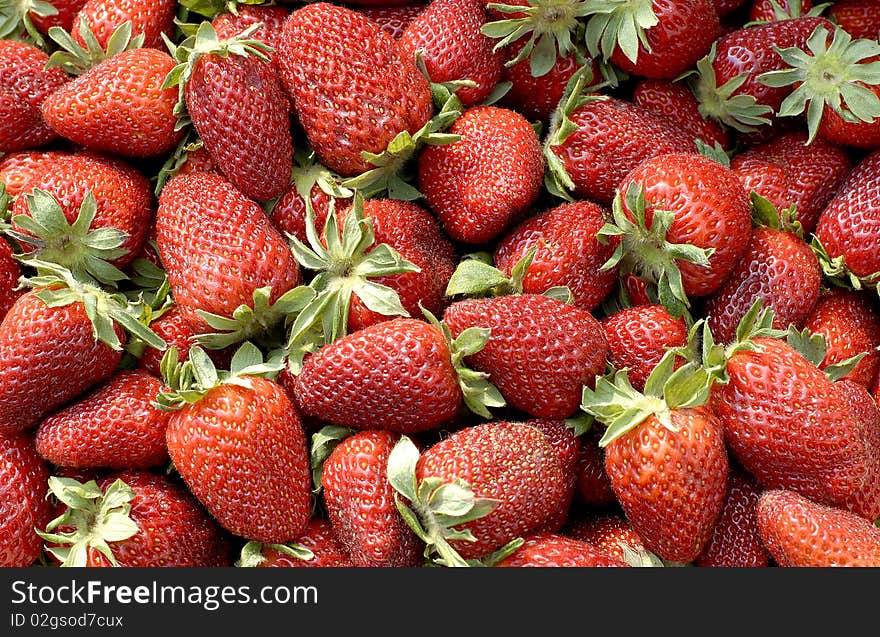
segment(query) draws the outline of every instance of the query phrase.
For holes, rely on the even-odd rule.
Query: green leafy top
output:
[[[527,40],[517,55],[505,64],[509,67],[529,57],[531,74],[535,77],[543,76],[551,70],[557,59],[577,52],[577,42],[583,30],[583,24],[580,19],[590,14],[590,2],[583,0],[528,0],[528,5],[513,5],[501,3],[488,3],[487,8],[503,13],[517,14],[517,17],[489,22],[482,27],[482,34],[499,40],[493,49],[497,51],[527,36]]]
[[[126,21],[117,28],[107,41],[106,49],[102,47],[88,25],[85,18],[81,17],[78,27],[79,34],[86,46],[83,46],[61,27],[53,26],[48,31],[48,36],[59,45],[60,49],[55,51],[49,58],[46,67],[59,67],[71,75],[81,75],[102,62],[122,52],[142,47],[145,37],[142,33],[132,38],[132,21]]]
[[[315,557],[313,552],[305,546],[296,543],[280,544],[265,544],[255,541],[248,541],[242,548],[240,557],[235,564],[236,567],[250,568],[257,567],[267,560],[263,552],[265,548],[271,549],[299,560],[306,561],[312,561]]]
[[[824,275],[824,279],[835,286],[855,290],[872,289],[880,293],[880,271],[864,276],[860,276],[856,274],[847,266],[844,254],[832,258],[817,236],[813,235],[810,246],[817,258]]]
[[[173,152],[169,154],[166,160],[160,168],[155,178],[154,194],[157,198],[166,184],[172,177],[176,176],[186,163],[188,159],[189,154],[203,148],[203,142],[198,137],[193,127],[189,127],[186,131]]]
[[[237,15],[239,6],[261,5],[274,4],[273,0],[178,0],[178,4],[189,11],[211,19],[222,13],[228,12]]]
[[[753,190],[750,194],[752,222],[756,226],[764,226],[778,230],[791,233],[803,239],[804,235],[802,224],[797,220],[796,211],[796,205],[793,204],[784,210],[778,210],[774,204]]]
[[[819,367],[826,357],[827,351],[827,342],[822,334],[813,334],[806,328],[798,330],[794,325],[790,325],[786,334],[786,342],[797,351],[814,366]],[[836,363],[826,366],[823,371],[830,381],[834,382],[848,375],[869,352],[865,351]]]
[[[607,61],[617,48],[635,65],[640,45],[649,53],[651,49],[645,32],[658,24],[659,20],[654,12],[652,0],[592,0],[586,13],[591,16],[585,30],[585,40],[589,51],[593,57],[601,53]]]
[[[807,40],[805,51],[795,47],[783,49],[772,47],[790,67],[761,74],[757,81],[772,87],[797,86],[781,104],[778,115],[783,117],[798,116],[806,110],[809,144],[815,139],[826,107],[830,108],[849,123],[871,122],[880,116],[880,97],[869,87],[880,86],[880,60],[871,62],[865,61],[880,55],[880,43],[870,39],[855,40],[842,28],[836,27],[830,45],[828,28],[819,24]]]
[[[334,450],[341,442],[355,433],[355,429],[334,425],[326,425],[312,435],[312,439],[310,451],[310,464],[312,471],[312,488],[314,493],[320,492],[322,488],[322,477],[324,464]]]
[[[46,43],[42,35],[33,22],[32,16],[43,17],[50,17],[58,14],[58,10],[52,3],[42,0],[0,0],[0,39],[13,40],[20,40],[32,43],[39,48],[45,48]]]

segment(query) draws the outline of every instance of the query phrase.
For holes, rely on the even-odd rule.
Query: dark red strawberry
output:
[[[321,518],[312,518],[303,534],[296,541],[297,545],[306,549],[311,552],[312,556],[308,560],[296,555],[291,555],[291,551],[283,545],[261,545],[256,566],[265,568],[270,567],[342,568],[355,566],[336,541],[329,522]]]
[[[548,121],[562,98],[568,81],[582,65],[576,53],[558,57],[548,72],[538,77],[532,75],[528,58],[511,64],[518,56],[524,44],[518,41],[505,50],[506,63],[504,69],[502,79],[511,83],[511,88],[502,99],[502,103],[519,112],[530,120]],[[591,62],[591,71],[594,82],[598,82],[601,78],[598,62]]]
[[[622,567],[628,566],[623,561],[610,557],[591,544],[560,535],[546,534],[526,536],[524,544],[512,554],[495,565],[499,567]]]
[[[540,194],[544,168],[540,145],[535,131],[523,116],[511,110],[492,106],[478,106],[466,110],[447,132],[461,136],[460,140],[447,145],[426,147],[418,157],[418,183],[428,205],[437,214],[445,231],[454,241],[477,244],[490,241],[521,219]]]
[[[49,470],[34,448],[32,435],[2,432],[0,436],[0,482],[3,486],[4,497],[0,501],[0,567],[30,567],[38,558],[42,549],[42,542],[33,529],[43,529],[52,518],[52,508],[45,496],[48,486]]]
[[[378,24],[382,30],[392,36],[395,40],[399,40],[406,29],[412,22],[425,8],[426,4],[416,3],[415,4],[364,6],[355,9]]]
[[[757,505],[758,525],[763,540],[773,558],[780,567],[880,566],[880,530],[865,519],[843,510],[815,503],[792,491],[773,490],[763,493]]]
[[[37,449],[41,456],[56,465],[70,467],[104,467],[116,469],[143,469],[164,464],[168,458],[165,441],[165,432],[170,414],[155,407],[154,403],[163,386],[159,379],[141,370],[119,372],[103,385],[85,397],[44,419],[37,430]]]
[[[556,533],[563,526],[569,515],[576,488],[577,476],[577,464],[579,460],[581,444],[579,436],[573,427],[568,426],[564,420],[530,420],[525,423],[538,429],[544,433],[548,441],[557,452],[562,470],[568,484],[566,497],[562,502],[556,516],[555,515],[541,531],[548,533]]]
[[[28,15],[34,26],[42,33],[48,33],[49,28],[57,26],[69,32],[73,27],[75,17],[85,4],[87,0],[53,0],[52,5],[57,12],[52,15],[40,15],[32,9]],[[30,4],[35,4],[32,0]]]
[[[751,4],[749,11],[748,18],[749,22],[770,22],[807,16],[813,16],[817,14],[813,10],[813,4],[811,0],[754,0]]]
[[[604,451],[598,443],[602,433],[591,432],[582,436],[581,447],[578,462],[575,468],[576,476],[576,500],[587,505],[602,507],[617,504],[617,499],[605,470]]]
[[[861,487],[854,496],[846,500],[841,507],[872,521],[880,518],[880,410],[866,387],[845,378],[834,383],[837,393],[850,407],[854,416],[862,423],[864,438],[868,452],[868,470],[866,478]]]
[[[714,4],[720,17],[726,17],[733,13],[747,2],[749,0],[715,0]]]
[[[158,49],[165,48],[161,35],[172,36],[174,27],[173,21],[177,3],[172,0],[87,0],[74,19],[74,29],[73,36],[80,44],[85,45],[85,41],[81,36],[78,26],[84,20],[102,48],[106,48],[109,39],[117,28],[129,20],[132,24],[132,33],[135,35],[144,34],[143,46]]]
[[[880,0],[840,0],[828,8],[828,17],[834,22],[845,30],[855,39],[863,39],[877,38],[880,31]]]
[[[605,513],[578,518],[563,529],[563,534],[574,539],[590,544],[612,559],[623,561],[627,559],[629,551],[635,554],[643,553],[647,551],[641,538],[623,516],[616,513]]]
[[[14,257],[12,248],[10,244],[4,240],[0,238],[0,322],[17,299],[23,293],[18,288],[21,271],[18,262]]]

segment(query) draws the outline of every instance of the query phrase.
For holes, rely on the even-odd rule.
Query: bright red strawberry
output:
[[[612,243],[602,244],[595,236],[610,214],[603,207],[587,201],[579,201],[558,206],[529,218],[513,229],[497,244],[494,256],[496,266],[510,277],[514,267],[535,246],[537,250],[526,272],[522,286],[525,293],[540,294],[555,286],[567,286],[571,291],[574,304],[587,311],[595,309],[610,293],[617,279],[615,270],[599,271],[612,255],[615,247]]]
[[[173,36],[173,22],[177,3],[173,0],[87,0],[74,19],[74,31],[72,35],[80,44],[86,45],[77,26],[84,20],[102,48],[106,48],[109,39],[117,28],[127,21],[132,22],[132,35],[144,34],[143,46],[158,49],[164,48],[164,43],[160,35]]]
[[[36,28],[42,33],[48,33],[49,28],[57,26],[69,32],[73,27],[75,17],[85,4],[87,0],[53,0],[51,4],[57,12],[56,14],[41,16],[33,10],[29,12],[28,17]]]
[[[864,352],[868,353],[846,377],[870,389],[880,367],[880,352],[876,351],[880,343],[880,316],[874,304],[865,292],[858,292],[835,288],[819,296],[818,301],[804,323],[804,327],[812,334],[819,334],[824,338],[827,349],[826,354],[819,367],[823,369]]]
[[[582,437],[582,442],[578,462],[575,468],[576,476],[576,500],[584,504],[602,507],[617,504],[617,499],[605,470],[604,457],[604,451],[598,444],[601,434],[592,431]]]
[[[144,471],[122,471],[84,484],[72,479],[52,477],[49,481],[50,490],[61,502],[61,517],[54,519],[42,535],[47,542],[47,551],[56,560],[68,566],[183,567],[214,567],[231,566],[230,546],[227,538],[187,490],[164,476]]]
[[[123,52],[108,59],[53,92],[42,104],[42,114],[46,122],[57,134],[93,150],[129,157],[154,157],[171,151],[181,139],[183,131],[175,131],[177,119],[173,112],[178,93],[172,88],[162,88],[165,78],[176,64],[171,56],[157,49],[143,48]]]
[[[350,567],[354,566],[335,538],[329,522],[321,518],[311,518],[305,532],[296,540],[296,544],[309,550],[312,554],[311,559],[303,559],[292,555],[283,548],[276,545],[262,545],[257,566],[262,568],[275,567],[337,568]]]
[[[576,488],[577,476],[577,464],[579,460],[581,447],[580,438],[572,427],[569,427],[563,420],[530,420],[525,423],[538,429],[544,433],[548,441],[557,452],[562,470],[568,484],[567,494],[556,514],[541,531],[548,533],[555,533],[562,527],[569,515]]]
[[[686,346],[688,341],[688,330],[683,318],[674,318],[661,305],[649,304],[623,309],[602,319],[601,323],[604,331],[609,350],[609,361],[615,369],[627,369],[630,382],[637,390],[642,391],[648,377],[669,348]]]
[[[344,176],[358,175],[376,167],[362,157],[363,152],[379,154],[386,150],[391,140],[404,130],[413,135],[430,120],[433,110],[430,86],[418,70],[414,61],[407,58],[398,48],[395,40],[367,17],[349,9],[318,1],[291,12],[285,24],[278,52],[281,75],[286,91],[291,97],[300,122],[321,163]],[[345,92],[338,91],[340,86],[346,86]]]
[[[754,0],[751,4],[749,11],[748,18],[748,22],[770,22],[801,17],[808,15],[816,15],[812,12],[813,6],[812,0]]]
[[[0,238],[0,322],[4,317],[16,300],[23,293],[17,289],[21,272],[18,262],[14,257],[12,247],[9,243]]]
[[[501,77],[503,60],[500,52],[493,51],[495,42],[480,31],[486,20],[483,0],[437,0],[432,2],[413,20],[399,39],[400,49],[403,55],[414,59],[417,51],[423,50],[425,67],[432,82],[439,83],[461,80],[469,80],[476,83],[476,87],[463,87],[454,92],[466,107],[483,101],[489,96]]]
[[[408,26],[425,8],[426,4],[417,3],[413,4],[370,6],[356,7],[358,11],[377,23],[381,29],[391,35],[395,40],[399,40]]]
[[[426,147],[418,157],[418,183],[428,205],[437,214],[446,233],[455,241],[474,244],[487,242],[497,237],[513,223],[521,219],[540,194],[544,165],[538,138],[528,121],[515,111],[491,106],[478,106],[466,110],[447,132],[461,136],[460,140],[447,145]]]
[[[843,510],[815,503],[792,491],[773,490],[763,493],[757,505],[758,523],[761,536],[771,555],[779,566],[787,567],[880,566],[880,530],[865,519]]]
[[[695,562],[697,566],[716,567],[767,567],[769,562],[769,557],[761,539],[758,527],[756,507],[761,491],[749,476],[731,465],[728,481],[728,488],[723,507],[711,537]]]
[[[862,423],[869,459],[869,467],[867,477],[858,492],[844,502],[841,508],[851,511],[871,521],[880,519],[880,409],[866,387],[845,378],[834,383],[837,392],[851,408],[855,418]]]
[[[244,4],[236,7],[236,11],[220,13],[211,22],[214,29],[219,37],[223,39],[233,38],[255,24],[260,24],[259,28],[251,34],[251,38],[263,42],[274,50],[267,53],[271,60],[275,61],[275,55],[280,45],[284,23],[290,11],[285,7],[270,5],[250,5]]]
[[[668,119],[694,139],[699,139],[711,146],[719,143],[723,149],[731,149],[732,141],[729,132],[717,121],[707,119],[699,112],[699,103],[690,90],[683,84],[660,80],[642,79],[635,87],[632,98],[634,104]]]
[[[0,126],[0,151],[5,153],[44,146],[55,138],[56,134],[44,121],[40,109],[46,97],[65,83],[69,77],[59,68],[44,69],[49,57],[43,51],[27,43],[0,39]]]
[[[880,31],[880,0],[840,0],[828,8],[828,18],[844,29],[855,39],[863,39],[877,38]]]
[[[583,65],[579,62],[577,54],[573,53],[559,57],[547,73],[536,78],[531,72],[529,59],[525,59],[513,64],[507,65],[517,58],[524,43],[517,41],[505,49],[505,64],[502,79],[512,83],[511,88],[502,99],[502,103],[519,112],[530,120],[549,121],[560,100],[571,77]],[[601,79],[598,63],[592,61],[591,68],[594,82]]]
[[[421,562],[423,546],[401,517],[394,503],[394,491],[387,477],[388,458],[399,436],[387,431],[363,431],[343,440],[333,451],[324,463],[321,481],[324,500],[334,535],[355,566],[370,567],[417,566]]]
[[[559,419],[568,417],[577,411],[583,385],[593,386],[596,376],[604,372],[607,347],[601,326],[590,313],[579,308],[542,295],[525,294],[483,299],[471,299],[455,302],[447,308],[444,318],[454,337],[473,327],[490,330],[489,340],[482,350],[467,357],[467,361],[474,369],[486,373],[510,405],[537,418]]]
[[[563,534],[574,539],[590,544],[609,557],[616,560],[625,561],[627,557],[627,550],[638,553],[647,551],[641,538],[623,516],[616,513],[604,513],[581,518],[572,522],[563,529]]]
[[[37,449],[41,456],[56,465],[70,467],[104,467],[118,469],[143,469],[164,464],[168,458],[165,441],[165,432],[170,414],[157,408],[153,404],[164,387],[159,379],[141,370],[119,372],[92,393],[56,412],[41,422],[36,435]]]
[[[199,315],[178,305],[174,305],[159,317],[150,323],[150,328],[161,338],[166,342],[167,347],[175,346],[178,350],[178,359],[181,363],[187,360],[190,347],[195,344],[197,337],[210,332],[211,328]],[[146,346],[137,366],[156,376],[161,376],[161,360],[165,351]],[[208,355],[218,368],[228,368],[232,353],[230,349],[222,350],[206,350]]]
[[[0,180],[4,184],[7,194],[14,198],[26,190],[31,180],[40,175],[53,160],[60,157],[69,156],[65,151],[20,151],[11,153],[0,159]]]
[[[610,557],[591,544],[560,535],[546,534],[538,534],[526,537],[523,545],[512,554],[495,565],[501,567],[626,567],[623,561]]]
[[[0,432],[0,479],[4,495],[0,503],[0,567],[28,567],[35,562],[42,550],[42,542],[33,529],[43,529],[52,518],[52,509],[45,496],[50,471],[34,449],[32,435]]]

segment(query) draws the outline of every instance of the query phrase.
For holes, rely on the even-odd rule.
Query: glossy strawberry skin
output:
[[[754,229],[745,252],[721,287],[707,299],[705,309],[708,325],[718,342],[729,343],[735,340],[737,326],[758,297],[762,300],[762,307],[770,307],[774,312],[773,326],[778,329],[787,329],[789,325],[801,327],[818,299],[821,280],[821,270],[816,256],[807,244],[795,234],[762,226]]]
[[[323,497],[334,534],[355,566],[372,567],[395,567],[416,566],[420,563],[423,546],[401,517],[394,502],[395,493],[387,477],[388,458],[399,436],[387,431],[363,431],[343,440],[325,461],[322,475]]]
[[[42,540],[34,533],[35,528],[44,529],[53,516],[52,508],[45,496],[48,488],[49,469],[34,449],[32,435],[0,431],[0,480],[3,496],[0,500],[0,567],[27,567],[35,562],[42,550]]]
[[[860,489],[850,498],[843,502],[841,507],[871,521],[880,518],[880,410],[867,388],[860,384],[843,378],[833,384],[840,398],[849,405],[854,416],[862,425],[868,456],[868,468],[867,475]]]
[[[382,429],[402,433],[411,433],[433,429],[454,417],[462,403],[462,396],[447,344],[440,330],[417,319],[397,318],[362,329],[325,346],[307,358],[294,386],[297,405],[303,414],[335,424],[362,429]]]
[[[68,152],[51,150],[43,151],[19,151],[7,154],[0,161],[0,178],[6,189],[7,194],[14,198],[26,190],[33,179],[41,174],[54,159],[69,156]]]
[[[547,73],[539,77],[534,77],[531,72],[530,60],[526,59],[509,66],[505,64],[501,80],[511,82],[511,88],[502,98],[501,103],[519,112],[531,121],[536,120],[548,121],[559,103],[570,78],[581,67],[574,53],[563,57],[558,57],[555,63]],[[523,39],[506,47],[504,56],[507,62],[516,58],[527,39]],[[594,81],[601,81],[601,76],[598,65],[593,63],[592,68]]]
[[[495,266],[510,275],[515,265],[536,245],[537,249],[523,282],[523,292],[539,294],[554,286],[566,286],[571,290],[574,304],[587,311],[595,309],[611,292],[617,279],[616,269],[600,272],[602,266],[613,254],[617,242],[611,241],[604,245],[595,237],[610,213],[599,205],[586,201],[579,201],[558,206],[529,218],[508,233],[497,245],[494,256]]]
[[[156,222],[158,247],[176,302],[184,308],[228,316],[241,304],[252,305],[254,289],[271,286],[270,300],[274,302],[280,296],[301,282],[301,272],[282,235],[276,231],[259,205],[244,196],[230,182],[219,176],[202,172],[172,179],[161,192]]]
[[[629,102],[614,98],[600,97],[574,110],[569,119],[578,127],[561,145],[551,146],[551,150],[560,160],[575,186],[574,195],[581,199],[589,199],[605,205],[611,205],[617,187],[630,171],[649,158],[664,154],[694,151],[695,147],[690,136],[667,120]]]
[[[861,353],[868,353],[846,377],[869,388],[880,369],[880,353],[876,349],[880,344],[880,316],[875,305],[866,293],[835,288],[821,295],[803,325],[812,334],[821,334],[825,339],[827,349],[825,357],[818,367],[822,369]]]
[[[298,415],[281,387],[269,379],[248,377],[251,387],[223,385],[210,390],[200,401],[175,412],[169,422],[166,434],[169,456],[190,490],[225,529],[244,538],[267,543],[283,543],[294,540],[305,530],[310,516],[310,477],[305,435]]]
[[[642,79],[635,87],[632,99],[633,103],[660,116],[664,117],[683,130],[694,139],[699,139],[711,146],[719,143],[723,149],[730,149],[732,142],[730,134],[719,123],[703,117],[698,111],[699,103],[689,89],[682,84],[660,80]]]
[[[543,526],[554,514],[565,497],[566,481],[556,453],[542,432],[526,424],[503,422],[493,422],[461,429],[427,449],[420,457],[416,471],[419,481],[433,475],[447,482],[459,477],[472,487],[475,497],[496,499],[500,502],[489,514],[459,526],[472,532],[476,542],[451,541],[452,546],[466,559],[481,557],[499,548],[508,542]]]
[[[132,35],[144,34],[144,47],[164,50],[164,43],[161,37],[162,32],[169,37],[173,36],[173,21],[177,4],[172,0],[87,0],[74,19],[74,39],[83,44],[85,43],[79,33],[79,24],[82,19],[86,21],[102,48],[106,48],[107,42],[115,30],[125,22],[132,21]]]
[[[55,133],[43,120],[40,110],[41,105],[47,96],[64,84],[68,78],[60,68],[44,69],[48,55],[31,44],[4,39],[0,43],[0,128],[0,151],[4,153],[35,148],[45,145],[56,137]]]
[[[749,8],[748,21],[753,22],[759,21],[766,22],[771,22],[777,20],[773,5],[771,4],[771,0],[754,0]],[[794,6],[799,6],[802,15],[807,13],[813,8],[813,4],[811,0],[801,0],[797,3],[786,0],[778,0],[778,5],[790,15]]]
[[[287,102],[277,73],[273,67],[254,56],[208,54],[200,57],[196,63],[185,89],[186,105],[194,126],[215,164],[246,197],[264,202],[280,195],[288,186],[293,153]]]
[[[812,499],[833,504],[842,502],[856,492],[866,478],[869,460],[861,425],[838,395],[829,379],[785,342],[776,339],[756,338],[757,351],[739,351],[732,356],[727,364],[728,384],[712,386],[711,407],[723,426],[729,451],[762,488],[794,490]]]
[[[646,222],[650,226],[653,220],[652,207],[672,212],[676,215],[666,235],[667,242],[675,244],[688,244],[705,249],[714,248],[708,267],[686,262],[678,261],[684,292],[689,296],[705,296],[719,289],[731,273],[745,250],[752,230],[748,195],[736,176],[726,167],[701,155],[689,154],[670,154],[649,159],[643,162],[624,179],[618,190],[623,195],[633,182],[645,188]]]
[[[877,241],[880,236],[880,151],[876,151],[863,159],[857,164],[819,218],[815,234],[832,258],[843,256],[847,267],[857,276],[868,276],[880,271],[880,254],[876,249]]]
[[[489,96],[501,77],[503,64],[501,53],[493,51],[495,41],[481,33],[481,28],[487,19],[482,0],[438,0],[429,4],[411,23],[399,39],[400,49],[404,56],[414,59],[417,50],[423,49],[425,66],[432,81],[439,83],[456,80],[470,80],[476,82],[477,87],[463,87],[455,92],[465,106],[477,104],[483,101]]]
[[[48,124],[60,135],[93,150],[128,157],[155,157],[171,151],[178,144],[183,132],[174,130],[178,118],[172,113],[179,95],[174,88],[161,89],[165,77],[176,64],[168,54],[156,49],[143,48],[121,53],[99,64],[52,93],[42,104],[42,114]]]
[[[577,475],[576,469],[580,454],[581,441],[572,428],[568,427],[564,420],[529,420],[524,423],[540,430],[545,436],[552,447],[556,450],[562,470],[567,482],[566,496],[562,501],[557,512],[541,530],[547,533],[556,533],[564,524],[568,517],[575,494]]]
[[[832,20],[851,35],[853,39],[876,39],[880,28],[880,0],[842,0],[833,4],[827,11],[828,18]]]
[[[520,219],[539,196],[543,178],[544,164],[538,138],[528,121],[519,114],[508,109],[490,106],[477,106],[466,110],[453,124],[447,132],[461,136],[460,140],[447,145],[426,147],[418,157],[418,183],[429,207],[437,214],[446,233],[455,241],[472,244],[485,243],[495,238]]]
[[[589,312],[541,295],[523,295],[459,301],[449,306],[443,316],[454,337],[470,327],[490,328],[490,337],[484,349],[466,358],[469,367],[489,374],[490,378],[510,405],[537,418],[558,419],[567,418],[579,409],[583,385],[593,386],[596,376],[604,372],[607,347],[601,326]]]
[[[663,559],[679,562],[690,562],[697,557],[709,539],[724,502],[729,466],[720,422],[705,408],[672,410],[671,419],[680,428],[676,433],[664,427],[654,415],[605,447],[605,467],[615,493],[628,519],[644,542],[647,549]]]
[[[815,503],[794,492],[782,490],[773,490],[763,493],[757,505],[758,523],[762,538],[770,553],[779,566],[790,567],[872,566],[880,566],[880,530],[865,519],[848,512]]]
[[[426,4],[416,3],[414,4],[369,6],[357,7],[358,11],[377,23],[381,29],[390,35],[398,41],[412,21],[426,8]]]
[[[553,567],[627,567],[623,561],[611,558],[590,544],[567,537],[551,534],[537,534],[525,538],[524,544],[514,553],[497,564],[496,567],[536,567],[540,568]]]
[[[121,359],[121,353],[96,340],[84,306],[78,302],[50,309],[31,291],[17,299],[0,324],[0,431],[14,431],[32,428],[46,415],[91,387],[109,378]],[[126,333],[117,325],[113,325],[117,336],[124,346]]]
[[[769,563],[769,556],[762,542],[757,523],[756,507],[761,491],[749,476],[731,465],[728,480],[728,486],[722,510],[709,540],[695,562],[697,566],[712,567],[766,567]]]
[[[577,464],[575,468],[576,478],[576,488],[575,497],[578,502],[592,506],[604,507],[617,504],[617,499],[605,470],[604,451],[598,444],[600,435],[592,431],[583,437]]]
[[[574,520],[563,529],[563,534],[574,539],[588,543],[612,559],[624,561],[626,556],[624,546],[636,552],[647,550],[642,539],[629,523],[622,515],[613,512],[591,515]]]
[[[65,407],[42,421],[36,433],[37,449],[41,456],[56,465],[71,467],[104,467],[116,469],[143,469],[164,464],[167,460],[165,432],[170,414],[155,407],[153,403],[164,388],[160,380],[143,371],[123,371],[117,373],[106,383],[82,399]]]
[[[22,291],[16,289],[19,284],[19,279],[21,272],[18,262],[13,256],[13,251],[11,245],[3,239],[0,239],[0,322],[12,306],[17,298],[22,294]]]
[[[433,112],[432,97],[429,85],[412,61],[404,57],[393,38],[364,16],[349,9],[319,2],[292,11],[285,24],[278,55],[283,86],[292,99],[300,122],[321,163],[343,176],[358,175],[374,167],[362,157],[361,152],[381,153],[398,133],[405,130],[413,135],[431,118]],[[346,86],[345,92],[338,91],[340,86]]]
[[[849,122],[827,105],[823,112],[822,120],[818,130],[818,136],[831,143],[856,148],[872,150],[880,148],[880,117],[867,122],[863,121]],[[879,100],[880,98],[880,85],[868,86],[860,82],[859,85],[872,91]],[[874,56],[873,61],[880,61],[880,57]],[[872,38],[876,41],[878,36],[876,35]]]
[[[630,382],[637,390],[642,391],[649,375],[665,354],[668,348],[687,346],[687,328],[683,318],[673,318],[660,304],[637,305],[619,311],[604,318],[601,322],[609,349],[609,360],[615,369],[627,369]]]
[[[309,522],[305,532],[297,539],[296,543],[310,550],[314,556],[311,560],[302,560],[289,555],[269,546],[264,546],[262,553],[265,560],[257,566],[265,568],[278,567],[335,568],[354,567],[354,565],[345,553],[335,538],[330,524],[327,520],[320,518],[312,518]]]
[[[819,138],[806,145],[807,135],[803,130],[781,134],[768,142],[748,149],[734,156],[731,161],[731,168],[741,179],[747,190],[756,192],[770,201],[780,210],[796,205],[796,217],[807,234],[814,231],[818,218],[852,168],[851,161],[844,150]]]

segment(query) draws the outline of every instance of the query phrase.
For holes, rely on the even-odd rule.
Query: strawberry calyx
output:
[[[136,494],[124,481],[117,479],[103,492],[94,480],[83,483],[71,478],[53,477],[48,480],[50,494],[66,506],[64,513],[51,521],[44,531],[36,530],[37,535],[47,542],[58,546],[47,546],[45,550],[58,560],[62,567],[83,567],[87,565],[90,552],[96,551],[105,557],[113,567],[119,565],[108,543],[123,541],[137,534],[141,528],[130,518],[131,502]],[[58,531],[59,528],[71,528],[71,531]]]
[[[239,558],[235,563],[236,567],[250,568],[257,567],[267,560],[263,552],[265,548],[271,549],[288,556],[304,561],[308,561],[313,560],[315,556],[313,552],[305,546],[296,543],[282,544],[265,544],[255,541],[248,541],[243,547]]]
[[[797,351],[814,366],[819,367],[827,353],[827,345],[826,340],[822,334],[813,334],[806,328],[798,330],[794,325],[790,325],[786,333],[786,342]],[[822,370],[833,383],[848,375],[869,352],[865,351],[826,367]]]
[[[31,40],[36,46],[43,48],[46,44],[43,36],[33,23],[32,16],[43,17],[50,17],[58,14],[58,10],[52,3],[42,0],[16,0],[18,1],[4,3],[4,6],[0,7],[0,39],[16,39]]]
[[[87,191],[73,224],[68,222],[58,201],[50,194],[38,188],[25,196],[29,215],[21,214],[13,216],[11,220],[14,225],[4,231],[23,246],[28,245],[35,249],[18,258],[55,263],[68,269],[78,280],[116,287],[119,282],[127,279],[126,275],[110,262],[127,254],[128,250],[121,247],[128,238],[127,233],[112,227],[91,229],[97,210],[97,203],[92,193]]]
[[[653,0],[593,0],[589,5],[586,15],[591,15],[585,30],[585,41],[590,52],[594,57],[601,52],[605,60],[609,60],[617,48],[633,63],[637,62],[639,47],[643,47],[646,51],[652,52],[645,32],[660,23],[653,8]]]
[[[86,19],[81,16],[78,28],[79,34],[86,46],[83,46],[61,27],[55,26],[49,28],[48,35],[61,48],[50,55],[46,68],[59,67],[70,75],[81,75],[102,62],[124,51],[141,48],[145,38],[144,33],[132,37],[132,21],[126,21],[117,28],[107,41],[106,47],[102,47],[88,25]]]
[[[319,162],[313,149],[300,147],[294,152],[294,164],[291,175],[291,182],[294,186],[298,195],[305,201],[311,199],[312,190],[316,185],[326,195],[334,199],[348,199],[354,197],[355,191],[342,185],[343,178]],[[277,200],[267,204],[267,213],[272,215],[272,208]]]
[[[322,489],[322,483],[323,467],[325,462],[340,443],[355,433],[356,429],[334,425],[326,425],[312,435],[310,451],[310,466],[312,471],[313,493],[318,494]]]
[[[196,151],[203,148],[203,143],[193,128],[188,128],[173,152],[168,157],[159,170],[155,178],[156,184],[154,188],[154,193],[157,198],[165,185],[172,177],[176,176],[187,162],[189,153]]]
[[[747,22],[742,26],[746,27],[764,24],[770,22],[786,20],[805,17],[820,17],[823,12],[832,4],[830,3],[823,3],[814,6],[806,12],[803,9],[803,4],[802,0],[788,0],[785,7],[776,0],[770,0],[769,3],[773,13],[773,20],[767,20],[761,19]]]
[[[590,3],[583,0],[528,0],[528,5],[515,5],[491,2],[486,8],[505,14],[517,14],[512,18],[493,21],[484,24],[481,30],[484,35],[498,40],[493,49],[497,51],[527,36],[528,39],[515,58],[507,62],[505,66],[511,66],[529,58],[531,76],[541,77],[551,70],[557,60],[577,51],[576,43],[581,37],[584,25],[580,19],[590,14]]]
[[[178,4],[189,11],[211,19],[222,13],[228,12],[238,16],[238,5],[257,5],[274,4],[273,0],[178,0]]]
[[[163,381],[168,389],[157,396],[154,403],[156,407],[165,411],[173,411],[198,402],[212,389],[225,385],[235,385],[248,388],[252,387],[251,378],[258,377],[274,379],[284,367],[284,358],[280,352],[272,352],[266,361],[260,349],[252,343],[244,342],[233,355],[229,370],[218,370],[203,349],[197,345],[190,347],[188,360],[180,363],[178,350],[174,346],[167,348],[159,366]]]
[[[730,168],[731,156],[717,141],[711,146],[703,140],[699,138],[695,138],[694,143],[699,154],[721,164],[727,168]]]
[[[701,248],[688,244],[673,244],[666,240],[667,233],[676,218],[674,212],[652,207],[652,225],[647,226],[645,192],[641,184],[632,182],[623,197],[618,191],[612,203],[613,222],[605,224],[597,234],[598,240],[605,245],[612,236],[620,237],[620,241],[614,253],[599,270],[606,271],[617,267],[623,276],[633,272],[640,278],[655,286],[658,300],[673,317],[684,316],[691,304],[684,290],[681,274],[677,261],[683,261],[707,267],[715,248]],[[624,203],[632,218],[625,212]]]
[[[796,205],[792,205],[782,210],[778,210],[774,204],[755,191],[751,191],[750,196],[752,222],[754,226],[765,226],[779,231],[791,233],[802,239],[804,238],[803,226],[796,218]]]
[[[831,257],[827,250],[815,234],[810,242],[810,246],[817,258],[825,279],[833,285],[844,288],[856,290],[873,289],[880,293],[880,272],[873,273],[866,276],[860,276],[856,274],[847,266],[845,256],[841,254],[836,257]]]
[[[855,40],[842,28],[836,27],[830,45],[828,28],[819,24],[806,41],[806,51],[793,47],[782,49],[773,47],[789,68],[767,72],[758,77],[758,81],[770,87],[782,87],[792,85],[796,87],[781,104],[778,115],[782,117],[798,116],[806,111],[809,144],[816,138],[826,106],[850,123],[871,122],[880,116],[880,98],[868,87],[880,85],[880,61],[865,62],[880,55],[880,44],[876,40],[864,39]]]
[[[477,540],[469,530],[456,527],[489,514],[499,504],[499,500],[476,497],[471,486],[466,482],[457,478],[451,482],[445,482],[439,477],[428,477],[419,481],[416,474],[416,468],[420,455],[417,446],[406,436],[402,436],[390,453],[387,469],[387,477],[394,490],[395,505],[406,523],[425,544],[424,555],[435,565],[449,567],[483,566],[479,560],[466,560],[449,544],[450,540],[473,542]]]
[[[716,120],[742,133],[756,132],[760,126],[771,124],[773,109],[767,105],[758,103],[755,97],[746,93],[736,93],[748,79],[748,73],[743,73],[718,86],[714,63],[716,56],[716,43],[713,42],[710,52],[696,63],[696,68],[681,75],[675,80],[686,79],[699,104],[698,111],[704,118]]]

